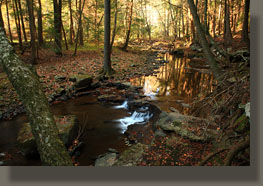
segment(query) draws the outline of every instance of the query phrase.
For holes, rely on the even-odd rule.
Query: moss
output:
[[[244,114],[240,116],[235,123],[235,125],[233,125],[238,127],[235,129],[237,133],[238,132],[241,133],[245,131],[248,126],[248,119],[245,114]]]

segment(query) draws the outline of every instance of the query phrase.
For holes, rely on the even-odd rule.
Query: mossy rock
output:
[[[75,87],[78,89],[82,88],[86,88],[90,86],[92,83],[93,79],[90,75],[86,74],[77,74],[72,76],[68,79],[71,81],[75,82]]]
[[[125,150],[120,156],[118,160],[114,165],[117,166],[135,166],[140,162],[142,161],[143,155],[147,147],[147,145],[139,143],[138,143],[134,145]]]
[[[75,115],[68,115],[64,116],[54,116],[55,121],[59,132],[59,136],[64,144],[67,146],[70,145],[76,133],[78,125],[77,118]],[[38,154],[37,147],[34,137],[32,133],[30,124],[28,123],[24,123],[18,133],[17,142],[19,148],[24,156],[35,155],[33,154]]]
[[[235,126],[237,126],[235,130],[235,131],[239,133],[243,133],[249,126],[248,125],[249,121],[246,115],[244,114],[240,116],[236,121],[234,125]]]

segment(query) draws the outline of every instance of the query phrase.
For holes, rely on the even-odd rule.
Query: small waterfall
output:
[[[114,106],[114,108],[119,109],[123,109],[121,108],[125,109],[128,109],[128,102],[126,101],[124,101],[122,105]]]
[[[122,131],[123,133],[127,130],[128,126],[136,123],[137,124],[143,124],[148,121],[149,121],[149,119],[154,115],[149,112],[150,111],[144,112],[140,112],[134,111],[131,116],[123,118],[118,120],[121,124]],[[143,109],[145,109],[144,107]]]

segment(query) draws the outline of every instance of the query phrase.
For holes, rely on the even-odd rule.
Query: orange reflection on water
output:
[[[188,105],[192,101],[194,97],[198,96],[200,99],[205,97],[208,93],[213,91],[213,82],[214,78],[208,69],[194,68],[192,63],[189,65],[190,59],[184,58],[177,58],[168,54],[164,54],[164,59],[170,61],[168,63],[158,69],[154,75],[148,76],[144,76],[137,78],[129,80],[135,86],[142,86],[145,95],[150,97],[151,99],[159,101],[157,104],[162,109],[168,111],[171,106],[186,114],[190,111],[190,108],[186,108],[185,106],[182,106],[182,102]]]

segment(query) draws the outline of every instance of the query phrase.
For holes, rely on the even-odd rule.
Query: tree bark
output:
[[[25,30],[24,22],[23,15],[22,11],[21,2],[22,1],[18,0],[18,4],[20,16],[22,27],[22,29],[24,37],[25,42],[27,42],[27,36]]]
[[[110,0],[104,0],[104,16],[105,14],[104,21],[104,59],[103,74],[107,75],[111,75],[113,72],[112,68],[111,67],[111,59],[110,54],[111,56],[110,41],[110,19],[111,7]]]
[[[28,11],[29,17],[30,28],[31,42],[32,51],[31,52],[31,62],[32,64],[36,64],[37,62],[37,54],[36,37],[35,22],[33,6],[33,0],[26,0],[27,4]]]
[[[71,2],[73,1],[69,0],[68,1],[69,8],[70,18],[70,45],[73,45],[74,35],[73,20],[72,10],[72,6]]]
[[[220,80],[220,77],[221,73],[218,66],[214,56],[210,50],[210,48],[205,36],[205,34],[204,32],[198,16],[196,7],[195,6],[193,0],[187,0],[190,8],[190,10],[192,14],[197,31],[197,32],[199,36],[202,47],[205,55],[207,59],[209,65],[214,75],[217,80]]]
[[[60,56],[62,55],[62,43],[61,45],[62,37],[62,25],[61,12],[62,4],[62,0],[53,0],[54,14],[54,20],[55,42],[55,53]]]
[[[227,0],[225,0],[225,12],[224,27],[224,35],[225,45],[226,47],[232,45],[232,36],[230,24],[229,8],[229,1]]]
[[[123,50],[127,50],[128,45],[130,37],[131,27],[132,22],[133,8],[133,0],[131,0],[130,11],[129,21],[128,24],[128,28],[126,36],[126,39],[123,47],[122,48]]]
[[[43,37],[43,32],[42,17],[42,9],[41,0],[38,0],[38,8],[37,12],[38,20],[38,40],[39,46],[43,45],[44,40]]]
[[[248,50],[250,47],[249,33],[248,28],[249,27],[248,24],[249,14],[250,0],[245,0],[244,17],[243,23],[242,34],[242,40],[247,44]]]
[[[8,4],[8,0],[6,0],[6,9],[7,15],[8,27],[9,35],[11,43],[13,43],[13,39],[10,25],[9,11]]]
[[[112,50],[116,34],[117,27],[117,23],[118,9],[118,0],[115,0],[115,8],[114,23],[114,27],[112,33],[112,37],[110,45],[110,50],[112,54]]]
[[[5,26],[4,28],[4,23],[2,15],[2,8],[1,10],[2,6],[2,2],[4,1],[1,0],[0,3],[0,27],[4,29],[3,30],[6,36]]]
[[[19,14],[18,12],[17,1],[15,0],[13,2],[13,9],[15,17],[15,22],[18,36],[19,44],[19,48],[21,52],[23,49],[22,39],[21,32],[21,28]]]
[[[22,101],[27,113],[28,119],[29,117],[32,132],[36,141],[37,146],[40,157],[43,165],[58,166],[69,166],[73,165],[68,153],[64,145],[58,136],[58,131],[53,117],[49,109],[48,101],[44,94],[40,83],[37,74],[21,61],[15,53],[12,47],[9,43],[2,29],[0,29],[0,49],[2,54],[5,54],[0,56],[0,62],[4,70],[7,74],[9,79],[13,86],[16,90],[19,96]]]
[[[82,47],[84,45],[83,34],[82,18],[82,16],[80,16],[79,25],[79,43]],[[83,10],[81,10],[81,0],[79,0],[79,14],[82,14]]]

